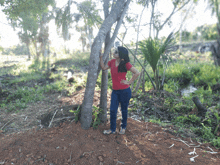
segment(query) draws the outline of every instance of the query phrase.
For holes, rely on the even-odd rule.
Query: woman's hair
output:
[[[128,55],[128,51],[125,47],[119,46],[118,49],[119,57],[121,60],[118,67],[118,72],[127,72],[126,63],[130,62],[129,56]]]

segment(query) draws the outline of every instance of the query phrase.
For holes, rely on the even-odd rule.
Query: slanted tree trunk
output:
[[[147,5],[147,2],[146,4],[142,10],[140,16],[139,22],[137,30],[137,31],[136,46],[134,55],[136,56],[138,51],[138,47],[139,37],[140,26],[142,18],[143,13]],[[134,81],[131,85],[131,90],[132,92],[134,85]],[[134,58],[134,61],[133,66],[135,66],[136,58]],[[139,89],[139,86],[138,87]]]
[[[207,110],[202,104],[197,96],[196,96],[192,98],[193,102],[194,102],[198,110],[198,115],[202,117],[203,118],[205,118],[205,113],[206,115]]]
[[[132,93],[132,96],[135,96],[136,95],[138,90],[140,86],[141,81],[143,76],[142,76],[144,73],[144,69],[142,68],[140,75],[135,88]]]
[[[144,94],[145,90],[145,81],[146,83],[145,78],[145,72],[143,72],[142,86],[142,91]],[[144,65],[145,69],[147,65],[146,62],[147,62],[145,58],[144,63]]]
[[[111,11],[109,15],[104,21],[100,28],[98,33],[92,45],[90,57],[89,66],[88,76],[87,80],[85,93],[82,108],[80,122],[81,120],[81,127],[84,129],[89,129],[92,121],[92,109],[94,93],[95,86],[97,79],[97,75],[99,63],[99,52],[105,39],[107,34],[111,29],[112,25],[118,20],[118,18],[122,19],[125,13],[126,12],[131,0],[117,0],[113,6]]]

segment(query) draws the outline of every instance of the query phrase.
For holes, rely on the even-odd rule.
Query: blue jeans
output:
[[[130,86],[129,88],[122,90],[113,90],[111,96],[110,114],[110,128],[112,132],[115,132],[116,128],[117,112],[119,104],[119,103],[121,104],[122,120],[121,127],[124,129],[126,129],[127,123],[128,107],[129,101],[131,97],[131,91]]]

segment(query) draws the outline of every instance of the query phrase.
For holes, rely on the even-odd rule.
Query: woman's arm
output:
[[[108,65],[104,66],[104,63],[102,59],[102,55],[100,55],[100,65],[102,69],[102,70],[106,70],[110,68]]]
[[[121,81],[122,84],[129,85],[133,83],[136,78],[137,80],[137,78],[140,74],[138,71],[135,67],[130,67],[132,68],[128,71],[131,71],[133,74],[132,79],[131,77],[130,81],[124,80]]]

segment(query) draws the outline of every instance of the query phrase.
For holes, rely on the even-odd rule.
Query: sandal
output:
[[[125,134],[125,130],[127,129],[124,129],[121,127],[119,134]]]
[[[115,134],[115,132],[112,132],[110,128],[109,130],[105,130],[104,129],[103,134],[107,135],[111,134]]]

